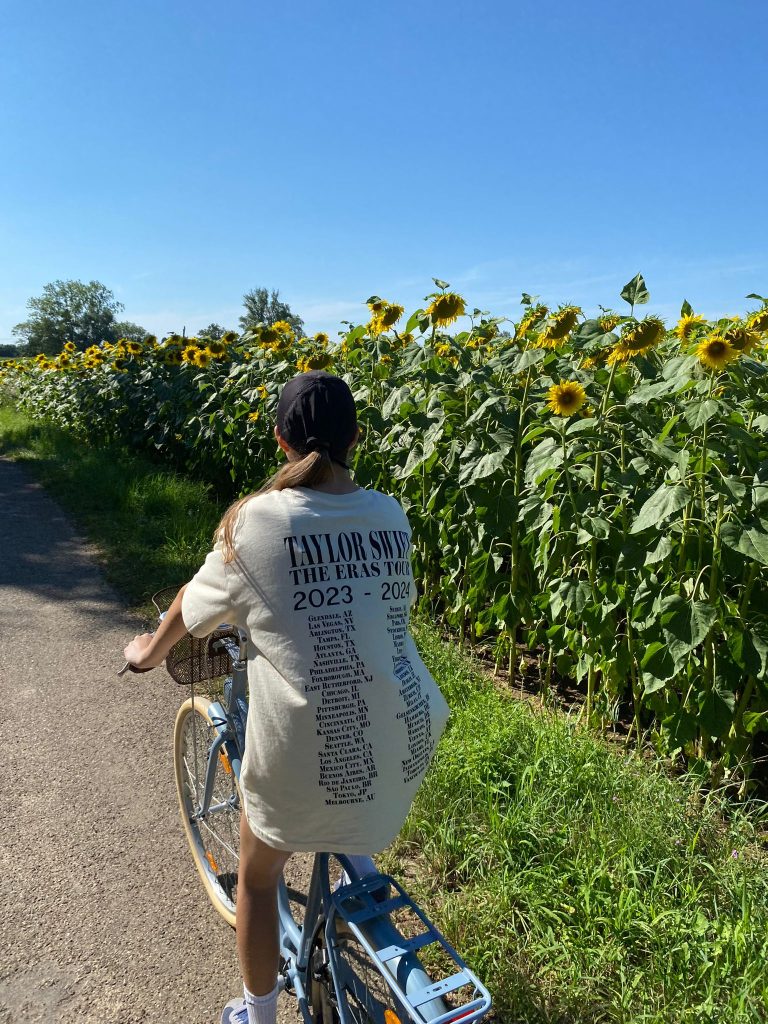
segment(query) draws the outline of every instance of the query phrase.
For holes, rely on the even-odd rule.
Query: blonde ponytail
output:
[[[328,450],[315,450],[298,460],[287,462],[256,492],[236,500],[226,511],[213,536],[214,544],[221,540],[223,544],[223,560],[226,565],[233,560],[235,554],[234,543],[234,532],[240,511],[255,496],[290,487],[312,487],[325,483],[333,478],[333,466]]]

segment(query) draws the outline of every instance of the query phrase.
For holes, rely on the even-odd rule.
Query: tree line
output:
[[[14,326],[11,333],[19,339],[18,345],[0,345],[0,355],[20,356],[53,355],[59,353],[66,342],[72,342],[79,351],[104,341],[114,342],[121,338],[142,341],[151,333],[136,323],[117,319],[124,308],[110,289],[98,281],[57,280],[44,286],[42,294],[29,299],[27,303],[29,314],[26,320]],[[299,336],[304,330],[303,319],[291,311],[290,306],[280,299],[278,290],[258,287],[243,295],[244,314],[239,317],[240,332],[244,332],[262,324],[269,325],[281,320],[288,321]],[[215,322],[197,331],[197,337],[210,340],[220,339],[228,329]]]

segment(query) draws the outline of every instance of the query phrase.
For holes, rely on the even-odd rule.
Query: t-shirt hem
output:
[[[289,838],[279,838],[255,824],[245,812],[249,827],[255,836],[271,848],[284,852],[300,853],[319,852],[339,853],[359,855],[373,855],[381,852],[392,842],[395,836],[391,836],[385,841],[373,844],[369,841],[362,843],[356,843],[345,840],[337,843],[325,843],[317,840],[310,842],[306,840],[291,842]]]

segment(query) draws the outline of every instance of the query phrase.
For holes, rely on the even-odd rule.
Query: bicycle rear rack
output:
[[[334,912],[348,927],[365,949],[404,1008],[418,1024],[451,1024],[457,1022],[468,1024],[478,1020],[490,1009],[491,999],[487,990],[444,937],[398,883],[390,875],[370,874],[356,882],[341,886],[330,893]],[[437,981],[427,978],[414,954],[418,950],[437,942],[458,969],[455,973]],[[412,938],[405,938],[391,919],[389,914],[404,908],[417,916],[425,930]],[[441,997],[467,986],[471,993],[463,1003],[447,1008]]]

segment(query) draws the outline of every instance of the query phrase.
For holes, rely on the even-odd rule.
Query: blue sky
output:
[[[473,305],[516,318],[523,289],[554,303],[618,305],[621,286],[640,269],[651,291],[651,310],[673,319],[684,297],[707,316],[744,311],[748,292],[768,293],[768,4],[763,0],[648,0],[641,5],[605,0],[515,0],[356,2],[128,0],[7,0],[0,43],[0,341],[11,340],[11,326],[25,317],[26,300],[55,278],[100,279],[125,305],[123,316],[159,334],[185,327],[190,334],[212,321],[236,327],[244,291],[260,285],[276,287],[311,330],[337,331],[340,319],[362,320],[371,292],[414,309],[432,288],[432,275],[448,280]]]

